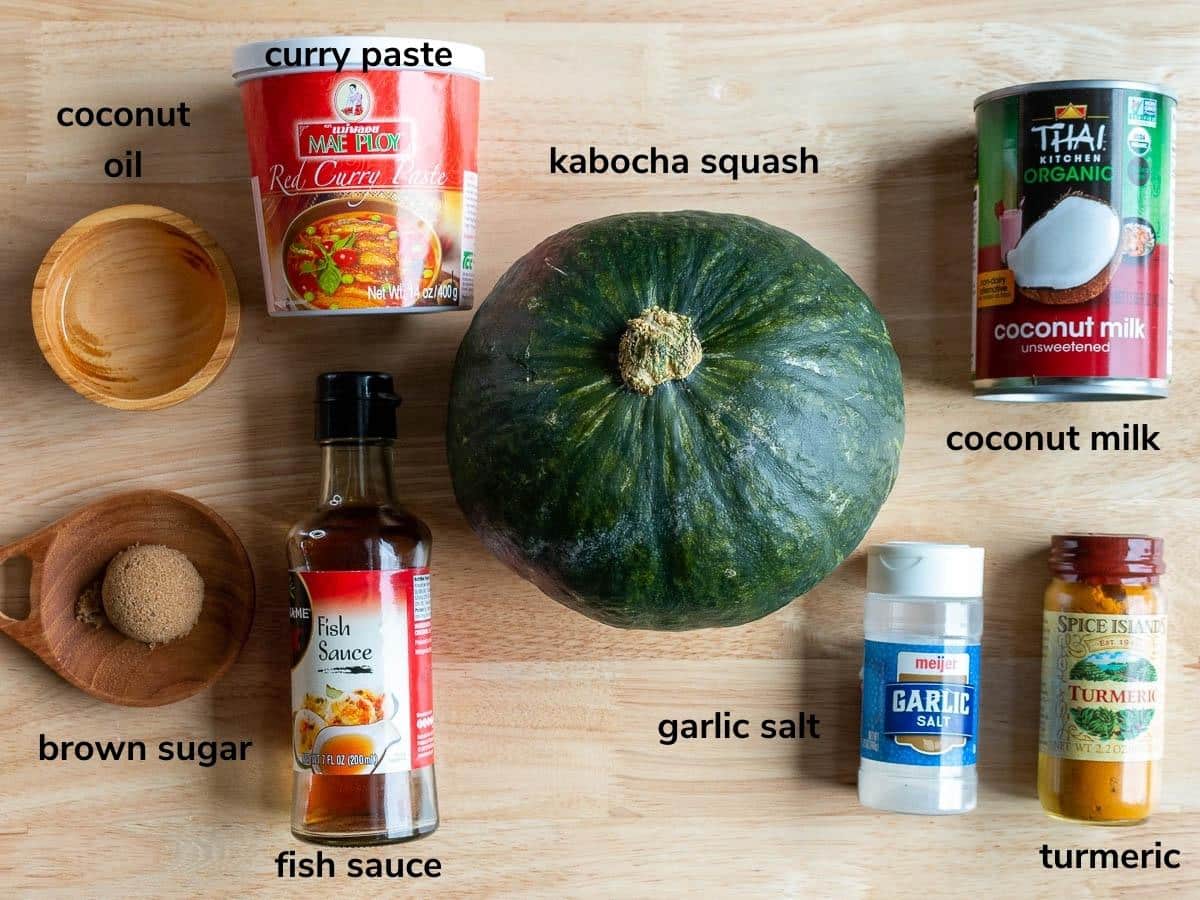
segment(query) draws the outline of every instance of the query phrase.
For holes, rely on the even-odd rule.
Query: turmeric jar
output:
[[[1164,736],[1166,645],[1166,601],[1158,582],[1164,571],[1162,540],[1144,535],[1054,535],[1050,555],[1051,582],[1045,593],[1038,782],[1040,801],[1049,815],[1096,824],[1132,824],[1148,818],[1158,800]]]

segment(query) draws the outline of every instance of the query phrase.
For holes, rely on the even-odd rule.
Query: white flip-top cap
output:
[[[484,51],[479,47],[463,43],[437,40],[387,36],[323,36],[264,41],[239,46],[234,52],[233,77],[238,81],[267,76],[292,74],[305,71],[329,71],[334,65],[316,65],[293,68],[267,65],[266,52],[272,48],[285,48],[290,51],[327,48],[336,49],[347,60],[343,71],[349,74],[361,71],[364,49],[369,48],[396,48],[419,47],[427,42],[433,49],[446,48],[451,50],[454,63],[452,67],[404,67],[411,71],[430,71],[464,75],[481,80],[486,79]],[[395,69],[391,66],[378,65],[372,71]]]
[[[982,597],[984,549],[967,545],[912,542],[890,542],[868,549],[867,590],[872,593],[897,596],[942,598],[975,598]]]

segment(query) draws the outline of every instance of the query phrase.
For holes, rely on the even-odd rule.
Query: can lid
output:
[[[1083,533],[1078,534],[1054,535],[1051,539],[1049,567],[1053,574],[1062,575],[1119,577],[1164,574],[1166,570],[1163,556],[1164,542],[1161,538],[1144,535],[1128,535]]]
[[[898,596],[944,598],[973,598],[982,597],[984,549],[967,545],[915,542],[889,542],[871,547],[868,551],[867,589],[872,593]]]
[[[295,67],[272,66],[267,63],[266,54],[272,48],[280,48],[288,51],[330,48],[345,56],[342,72],[348,75],[362,74],[363,54],[366,48],[394,48],[402,53],[408,48],[420,48],[427,43],[433,49],[449,48],[452,52],[453,66],[374,66],[373,71],[429,71],[468,76],[481,80],[486,78],[484,51],[479,47],[463,43],[430,39],[387,36],[375,36],[327,36],[305,37],[256,42],[240,46],[234,51],[232,75],[238,82],[260,77],[316,71],[337,71],[336,62]]]
[[[977,97],[974,102],[975,108],[992,101],[1008,97],[1043,91],[1049,91],[1079,89],[1125,89],[1160,94],[1175,102],[1179,101],[1176,92],[1166,85],[1156,83],[1116,79],[1076,79],[1025,83],[989,91]]]
[[[318,376],[316,387],[316,440],[320,443],[335,441],[390,441],[396,438],[396,411],[402,400],[395,394],[392,376],[386,373],[345,371],[324,373]]]

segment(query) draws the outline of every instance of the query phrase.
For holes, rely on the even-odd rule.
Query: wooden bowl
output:
[[[203,390],[222,372],[232,355],[240,324],[240,306],[236,282],[227,257],[206,232],[184,216],[154,205],[121,205],[90,214],[63,233],[46,254],[37,273],[32,296],[32,321],[41,351],[59,378],[87,399],[118,409],[159,409],[178,403]]]
[[[254,615],[255,589],[252,569],[244,547],[227,523],[200,502],[172,492],[145,490],[115,495],[83,508],[20,541],[0,549],[0,562],[15,556],[26,556],[32,563],[29,617],[19,620],[0,614],[0,631],[22,644],[73,685],[105,702],[133,706],[155,706],[179,701],[209,686],[233,664],[248,637]],[[82,592],[103,576],[110,559],[125,548],[137,544],[166,544],[189,557],[204,581],[205,595],[200,618],[188,636],[153,648],[125,636],[108,624],[98,628],[76,620],[76,603]]]

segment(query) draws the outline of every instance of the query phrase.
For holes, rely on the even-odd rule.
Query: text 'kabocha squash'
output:
[[[690,211],[617,215],[577,225],[545,240],[511,267],[481,306],[460,348],[454,369],[448,427],[448,455],[457,500],[488,549],[551,597],[596,620],[618,627],[669,630],[739,625],[775,611],[822,580],[858,545],[894,484],[903,437],[903,397],[899,365],[884,323],[866,296],[837,265],[791,232],[742,216]]]

